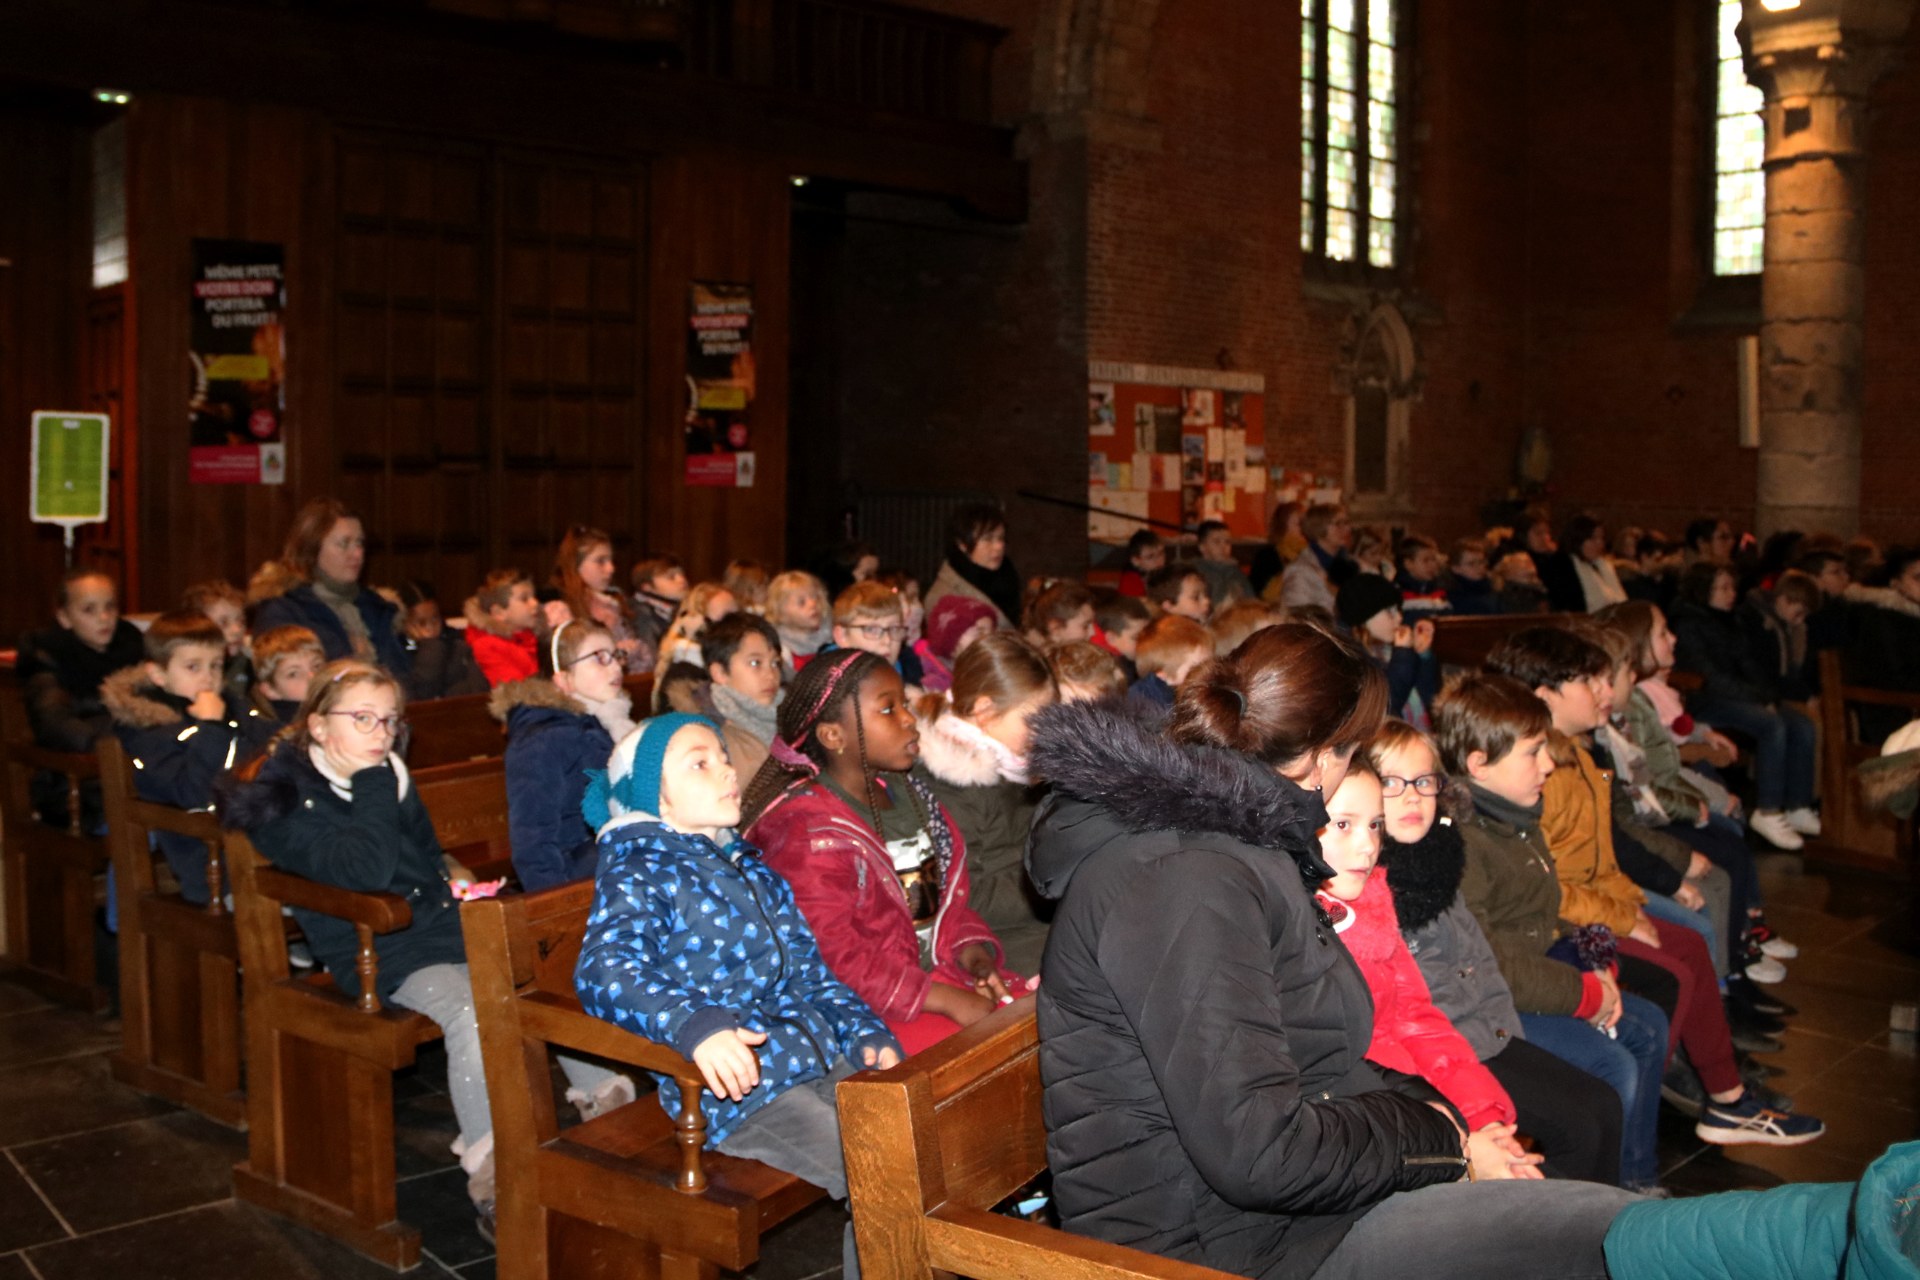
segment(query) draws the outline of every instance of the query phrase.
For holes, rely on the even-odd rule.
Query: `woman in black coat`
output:
[[[1388,1077],[1365,1060],[1373,1010],[1363,977],[1311,895],[1331,873],[1318,855],[1322,789],[1336,788],[1352,755],[1383,718],[1384,681],[1355,645],[1310,626],[1290,624],[1264,630],[1184,684],[1164,737],[1093,703],[1049,707],[1035,718],[1034,768],[1055,787],[1035,817],[1028,868],[1041,892],[1059,900],[1038,1000],[1045,1115],[1056,1205],[1068,1230],[1253,1277],[1337,1277],[1390,1274],[1416,1257],[1423,1280],[1456,1276],[1605,1276],[1600,1241],[1629,1194],[1593,1184],[1543,1182],[1502,1125],[1464,1136],[1455,1111],[1419,1080]]]

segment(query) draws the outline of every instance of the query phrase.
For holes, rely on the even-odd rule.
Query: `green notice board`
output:
[[[37,411],[32,415],[31,520],[70,526],[107,520],[110,417],[101,414]]]

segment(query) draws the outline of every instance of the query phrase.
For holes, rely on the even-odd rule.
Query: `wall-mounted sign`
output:
[[[752,346],[753,292],[750,284],[696,282],[691,286],[686,372],[689,398],[685,416],[686,484],[719,487],[752,487],[756,467],[747,415],[756,393],[756,375]]]
[[[189,398],[189,464],[191,482],[273,484],[285,482],[285,433],[286,294],[283,247],[277,244],[195,239],[192,248],[192,281]]]

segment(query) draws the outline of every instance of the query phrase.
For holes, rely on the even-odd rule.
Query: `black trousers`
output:
[[[1522,1040],[1515,1040],[1483,1063],[1512,1098],[1517,1111],[1519,1132],[1532,1138],[1537,1152],[1546,1157],[1542,1170],[1550,1178],[1619,1185],[1622,1115],[1619,1096],[1610,1085],[1548,1052]]]

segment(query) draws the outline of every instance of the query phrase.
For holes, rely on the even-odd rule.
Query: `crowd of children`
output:
[[[831,1099],[838,1078],[922,1050],[1034,987],[1055,911],[1028,870],[1028,832],[1052,782],[1030,763],[1031,720],[1056,703],[1102,703],[1152,734],[1180,716],[1181,688],[1279,623],[1309,623],[1378,667],[1388,719],[1325,794],[1318,909],[1355,958],[1375,1004],[1368,1060],[1430,1083],[1472,1131],[1532,1134],[1538,1155],[1511,1160],[1512,1177],[1587,1180],[1656,1193],[1655,1118],[1664,1096],[1712,1143],[1800,1144],[1823,1130],[1771,1089],[1751,1055],[1775,1050],[1790,1007],[1769,993],[1796,949],[1768,927],[1747,834],[1788,849],[1816,834],[1809,664],[1820,649],[1920,634],[1920,557],[1893,556],[1889,588],[1856,588],[1840,550],[1810,537],[1757,577],[1720,521],[1689,530],[1684,548],[1641,532],[1611,548],[1598,521],[1575,519],[1557,542],[1542,521],[1453,543],[1359,528],[1335,505],[1283,510],[1248,573],[1221,523],[1199,528],[1195,558],[1173,562],[1157,534],[1135,535],[1115,585],[1018,577],[997,507],[962,508],[930,589],[854,543],[799,571],[737,560],[704,582],[668,553],[642,557],[621,589],[610,536],[584,524],[566,531],[543,585],[518,568],[487,574],[452,627],[418,583],[392,594],[362,584],[366,532],[350,510],[322,500],[301,511],[284,553],[243,593],[213,581],[140,629],[121,618],[111,577],[88,569],[68,574],[51,627],[23,645],[19,667],[39,741],[72,752],[113,731],[135,761],[140,795],[193,810],[215,805],[278,866],[346,889],[402,893],[414,910],[409,928],[377,939],[381,995],[445,1027],[463,1163],[485,1227],[493,1194],[486,1098],[453,882],[404,763],[407,701],[485,688],[503,728],[513,867],[522,890],[597,880],[577,984],[589,1011],[681,1050],[708,1080],[708,1141],[845,1193]],[[1435,622],[1451,615],[1541,611],[1550,602],[1566,612],[1512,632],[1485,665],[1442,686]],[[353,929],[324,915],[296,913],[314,957],[349,992],[358,983]],[[633,1082],[588,1062],[567,1060],[570,1097],[586,1118],[633,1098]],[[208,898],[204,848],[159,844],[188,901]],[[627,679],[649,673],[653,703],[634,706]],[[35,796],[48,820],[65,821],[57,787]],[[1685,697],[1666,680],[1676,670],[1696,677]]]

